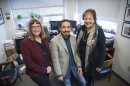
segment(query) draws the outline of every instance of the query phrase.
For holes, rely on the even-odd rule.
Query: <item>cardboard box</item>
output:
[[[17,58],[17,53],[15,54],[13,54],[8,57],[8,60],[15,60],[16,56]]]
[[[3,46],[4,44],[5,51],[8,58],[9,59],[11,60],[16,58],[17,56],[17,55],[15,47],[14,42],[11,38],[11,40],[5,40]]]
[[[16,52],[15,47],[14,49],[6,50],[5,49],[7,57],[12,56],[10,55],[16,54]]]

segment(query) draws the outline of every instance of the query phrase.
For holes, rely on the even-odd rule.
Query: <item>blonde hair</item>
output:
[[[35,18],[34,18],[29,21],[28,30],[28,39],[32,40],[33,42],[35,38],[31,30],[31,28],[32,24],[37,23],[35,24],[40,24],[41,30],[41,32],[39,36],[40,36],[42,40],[43,38],[44,40],[45,36],[44,30],[39,20]]]

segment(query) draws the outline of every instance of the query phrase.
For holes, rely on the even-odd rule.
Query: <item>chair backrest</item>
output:
[[[6,65],[11,63],[13,68],[16,68],[13,62],[14,62],[14,60],[10,60],[10,61],[1,62],[0,65],[0,73],[2,70],[2,65]]]
[[[112,59],[104,61],[103,66],[104,67],[110,66],[112,64],[113,60],[114,59]]]
[[[50,41],[50,35],[46,26],[43,26],[46,37],[48,40],[49,43]]]
[[[18,71],[15,66],[13,62],[14,62],[14,60],[7,61],[0,63],[0,68],[2,68],[2,65],[12,64],[11,65],[13,68],[7,68],[5,70],[3,70],[2,69],[0,70],[0,79],[1,81],[0,82],[2,84],[2,86],[7,86],[8,85],[8,86],[13,86],[12,84],[14,84],[16,81],[18,76]],[[0,86],[1,86],[1,85]]]
[[[109,58],[109,59],[104,61],[103,66],[104,67],[110,66],[111,65],[113,61],[113,57],[108,53],[106,53],[107,58]]]

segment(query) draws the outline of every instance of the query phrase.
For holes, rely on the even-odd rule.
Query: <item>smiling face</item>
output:
[[[64,37],[67,38],[68,38],[69,34],[70,34],[71,28],[70,22],[64,21],[66,22],[62,22],[61,25],[60,30]]]
[[[41,31],[41,27],[39,23],[38,25],[35,21],[35,23],[31,25],[31,29],[32,33],[35,37],[40,35]]]
[[[95,21],[92,14],[89,12],[87,12],[84,17],[84,23],[87,29],[88,28],[92,28],[92,27],[95,22]]]

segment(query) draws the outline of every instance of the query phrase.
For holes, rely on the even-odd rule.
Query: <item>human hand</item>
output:
[[[63,82],[63,76],[59,76],[61,77],[58,77],[58,81],[61,82]]]
[[[80,67],[78,67],[78,74],[80,77],[83,73],[82,72],[82,68]]]
[[[51,71],[51,67],[49,66],[45,69],[47,69],[47,73],[50,73]]]
[[[101,68],[96,67],[96,71],[98,72],[102,69]]]

